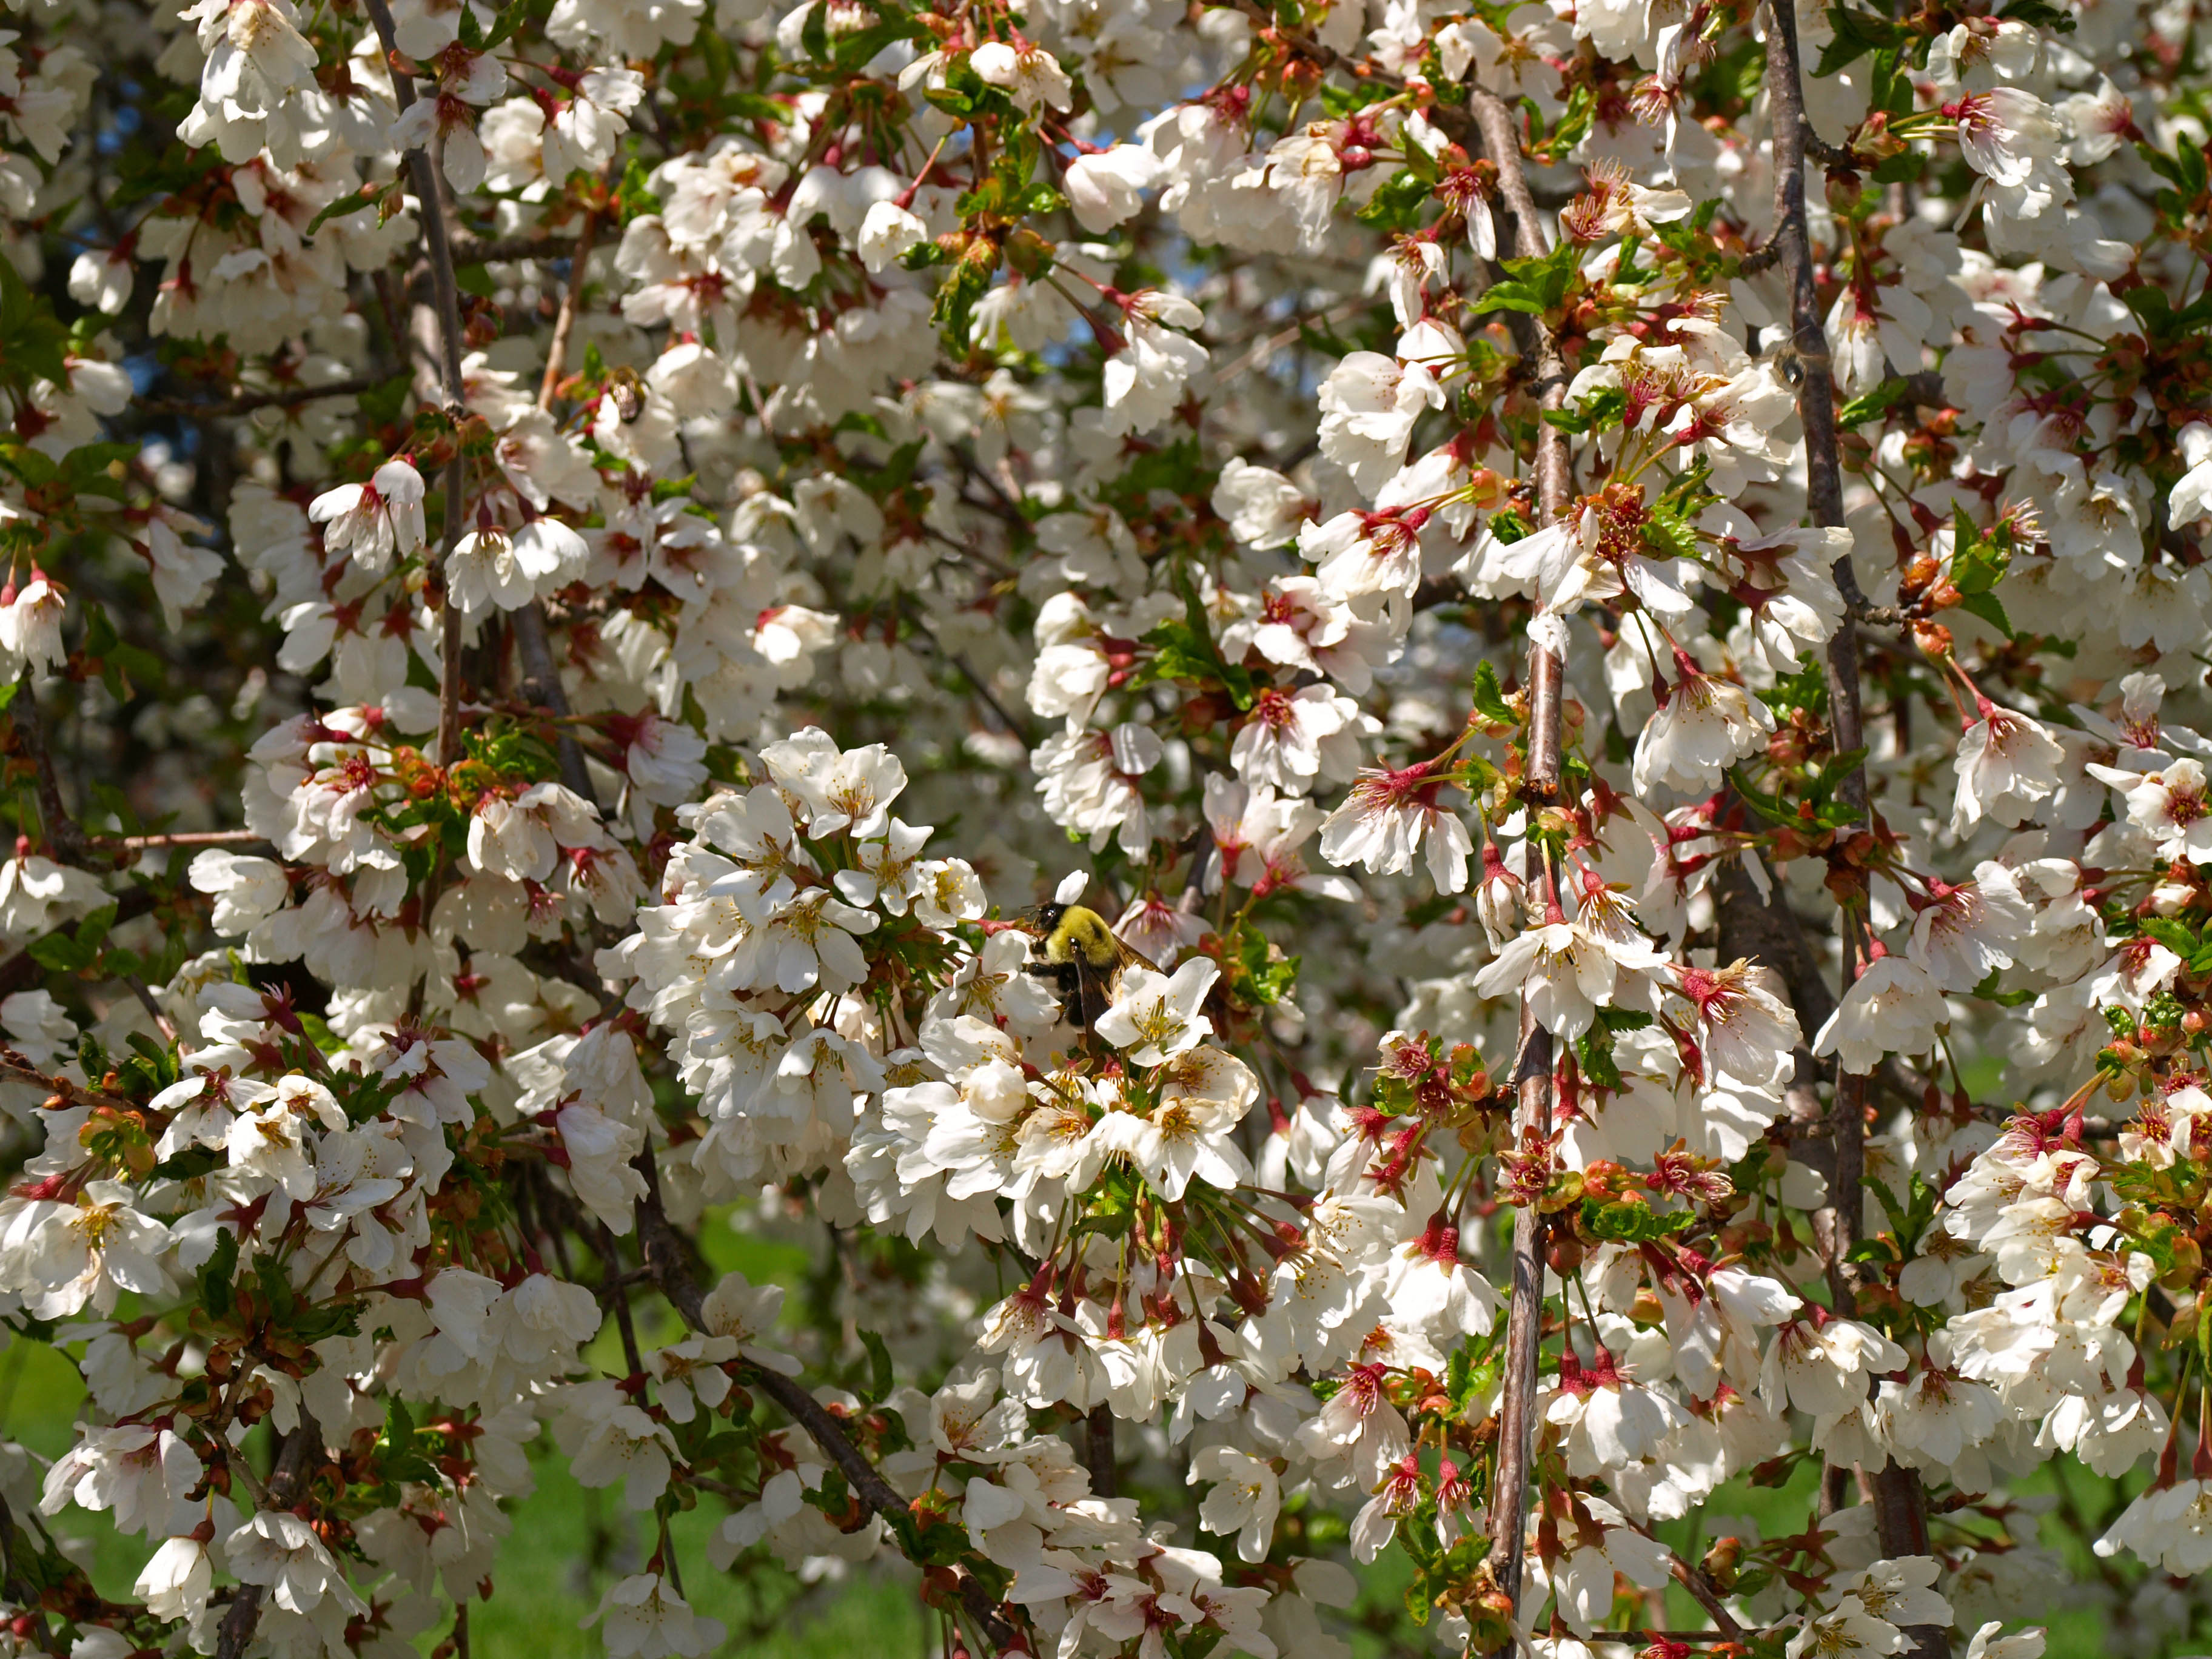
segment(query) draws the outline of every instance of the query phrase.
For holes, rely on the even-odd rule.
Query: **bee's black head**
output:
[[[1024,913],[1025,919],[1031,921],[1040,933],[1048,933],[1057,927],[1066,915],[1068,906],[1057,902],[1050,902],[1037,906]]]

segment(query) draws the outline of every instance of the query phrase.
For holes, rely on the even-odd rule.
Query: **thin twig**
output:
[[[122,981],[151,1018],[165,1041],[173,1043],[178,1038],[178,1029],[155,999],[149,988],[143,979],[134,975],[125,975]]]
[[[202,831],[174,831],[132,836],[88,833],[69,809],[62,793],[32,675],[27,668],[17,683],[15,696],[8,706],[20,747],[34,769],[37,799],[47,840],[60,861],[83,866],[93,854],[141,851],[161,847],[241,845],[262,842],[266,839],[257,832],[244,829]]]
[[[234,391],[224,398],[204,401],[166,398],[135,399],[131,406],[137,412],[203,418],[236,416],[270,407],[293,409],[323,398],[353,397],[380,386],[392,376],[365,373],[315,386],[298,385],[271,391]]]
[[[566,355],[580,303],[588,264],[599,233],[599,216],[596,211],[587,211],[571,258],[569,280],[558,310],[549,343],[547,361],[537,403],[541,410],[550,410],[563,373]]]
[[[961,674],[980,701],[995,716],[1005,731],[1032,751],[1038,744],[1027,722],[1016,717],[994,692],[985,678],[975,671],[959,653],[947,650],[923,617],[919,605],[910,604],[903,607],[908,621],[941,660]]]
[[[45,1071],[14,1048],[0,1043],[0,1076],[46,1090],[50,1096],[58,1095],[64,1101],[85,1101],[126,1110],[137,1109],[133,1102],[91,1086],[76,1084],[67,1078]]]
[[[547,621],[542,603],[535,599],[514,614],[512,625],[525,676],[521,688],[525,699],[562,720],[571,713],[565,690],[550,645]],[[572,253],[569,280],[556,319],[537,402],[540,410],[550,410],[556,397],[599,223],[598,212],[587,212]],[[556,748],[563,785],[585,800],[595,799],[583,752],[573,732],[563,726],[556,730]]]
[[[543,604],[534,599],[514,613],[511,623],[524,676],[520,690],[526,701],[563,721],[571,713],[561,675],[551,650]],[[587,802],[596,799],[581,747],[569,726],[562,724],[556,730],[556,748],[563,786]]]
[[[93,835],[83,837],[86,847],[99,851],[133,852],[172,847],[209,847],[268,845],[267,838],[259,832],[242,828],[216,830],[164,832],[131,836]]]
[[[1799,363],[1798,405],[1807,447],[1808,513],[1816,526],[1838,526],[1844,523],[1840,459],[1836,434],[1833,381],[1819,301],[1805,191],[1804,117],[1794,11],[1788,6],[1769,6],[1767,81],[1774,122],[1776,190],[1774,240],[1790,297],[1791,343]],[[1831,1297],[1840,1314],[1853,1311],[1852,1252],[1863,1231],[1863,1115],[1868,1085],[1866,1077],[1839,1066],[1830,1110],[1834,1126],[1836,1233],[1830,1261]],[[1857,653],[1853,623],[1847,614],[1828,644],[1826,663],[1832,738],[1837,751],[1848,753],[1862,747],[1863,721]],[[1843,951],[1843,988],[1847,992],[1865,963],[1864,878],[1846,870],[1850,890],[1840,921]],[[1844,779],[1838,795],[1861,818],[1869,808],[1863,766]],[[1863,605],[1847,556],[1834,562],[1835,576],[1847,602]]]
[[[629,1376],[635,1376],[643,1374],[644,1365],[627,1291],[628,1275],[622,1270],[617,1245],[611,1230],[601,1220],[597,1230],[597,1243],[608,1279],[623,1285],[611,1299]]]
[[[1310,327],[1330,325],[1356,315],[1378,303],[1376,297],[1364,294],[1338,304],[1313,317],[1301,316],[1284,329],[1266,335],[1251,343],[1239,356],[1212,371],[1215,384],[1225,388],[1233,386],[1247,372],[1262,368],[1279,351],[1300,339]],[[1225,342],[1213,349],[1221,349],[1237,343]]]
[[[562,233],[538,233],[500,238],[481,238],[458,232],[451,239],[453,262],[459,266],[557,258],[571,246],[571,239]]]

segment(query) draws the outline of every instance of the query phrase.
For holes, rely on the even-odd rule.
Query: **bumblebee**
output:
[[[1131,967],[1153,969],[1152,962],[1122,941],[1101,914],[1079,904],[1051,902],[1023,912],[1014,918],[1015,924],[1040,940],[1025,970],[1051,986],[1061,1001],[1065,1018],[1085,1031],[1091,1031],[1117,994],[1124,972]]]

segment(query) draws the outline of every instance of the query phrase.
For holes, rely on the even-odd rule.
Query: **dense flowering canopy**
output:
[[[545,1458],[638,1517],[648,1547],[593,1615],[611,1656],[707,1655],[734,1640],[684,1587],[884,1564],[923,1600],[947,1656],[1349,1656],[1355,1629],[1393,1653],[2035,1658],[2045,1608],[2086,1601],[2118,1650],[2151,1655],[2212,1626],[2212,233],[2207,29],[2189,0],[1777,5],[1776,0],[16,0],[0,45],[0,634],[14,854],[0,865],[0,1322],[80,1369],[87,1400],[63,1455],[0,1448],[0,1652],[386,1659],[459,1652]],[[733,1227],[819,1263],[805,1294],[710,1267]],[[74,1507],[137,1547],[127,1593],[47,1528]],[[1128,959],[1073,960],[1041,902],[1100,912]]]

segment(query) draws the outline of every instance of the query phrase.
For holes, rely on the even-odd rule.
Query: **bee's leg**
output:
[[[1098,1020],[1112,1005],[1106,986],[1097,975],[1085,974],[1079,977],[1079,995],[1081,1006],[1081,1021],[1085,1030],[1094,1030]]]
[[[1085,981],[1074,964],[1032,962],[1024,966],[1024,972],[1043,981],[1052,988],[1061,1005],[1063,1020],[1082,1019],[1080,1003]]]

